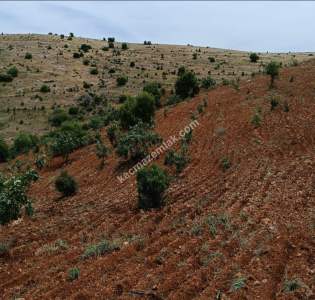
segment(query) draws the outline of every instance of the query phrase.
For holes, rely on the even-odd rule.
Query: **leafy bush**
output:
[[[135,125],[137,122],[141,121],[145,123],[152,124],[155,112],[155,102],[153,98],[149,93],[144,92],[135,98],[129,97],[123,104],[120,108],[119,112],[120,116],[120,122],[122,127],[126,129],[130,127]]]
[[[133,61],[131,62],[130,63],[130,67],[133,67],[131,68],[135,67],[135,62]]]
[[[214,63],[215,62],[215,58],[213,57],[208,57],[210,63]]]
[[[1,72],[0,77],[0,82],[11,82],[13,81],[13,77],[11,75],[7,74],[2,74]]]
[[[103,240],[97,244],[94,244],[87,247],[82,256],[82,258],[86,259],[91,257],[95,257],[103,255],[107,253],[110,253],[116,250],[119,250],[120,248],[118,244],[114,242],[112,242],[108,240]]]
[[[126,159],[138,160],[144,158],[148,153],[151,146],[159,144],[162,140],[157,133],[153,132],[154,131],[149,130],[148,126],[140,122],[129,130],[129,131],[121,136],[118,142],[116,151],[118,155],[123,157]]]
[[[108,37],[108,42],[110,42],[114,43],[115,42],[115,38],[113,37]]]
[[[47,137],[49,149],[52,155],[55,156],[62,155],[65,161],[68,161],[69,155],[75,150],[79,148],[88,144],[89,140],[86,130],[84,130],[81,124],[77,122],[72,122],[68,121],[63,123],[60,129],[50,133],[51,134]]]
[[[225,159],[224,157],[221,161],[221,166],[224,171],[228,170],[231,166],[231,163],[229,159],[225,157]]]
[[[97,68],[94,68],[90,69],[90,74],[93,75],[97,75],[98,73],[98,69]]]
[[[29,152],[30,150],[35,148],[38,144],[38,139],[36,136],[29,133],[24,132],[20,132],[15,138],[13,142],[13,145],[11,151],[13,156],[15,156],[19,154],[23,154]]]
[[[279,74],[280,64],[274,61],[271,61],[265,68],[265,70],[266,74],[270,75],[271,79],[270,85],[271,89],[274,85],[274,82],[275,78],[279,76]]]
[[[10,153],[9,152],[9,148],[7,144],[1,136],[0,138],[0,163],[2,162],[6,162],[9,158]]]
[[[62,171],[60,175],[57,178],[55,182],[55,186],[58,191],[65,197],[73,195],[77,192],[78,186],[77,188],[77,184],[73,177],[69,175],[66,171]]]
[[[127,50],[128,48],[128,47],[127,43],[122,43],[122,50]]]
[[[14,66],[12,67],[7,70],[7,74],[11,76],[12,77],[17,77],[18,75],[18,69]]]
[[[19,219],[21,213],[21,209],[24,207],[28,213],[29,212],[32,211],[31,207],[31,202],[28,198],[26,193],[28,188],[32,181],[37,181],[38,177],[37,173],[33,170],[30,170],[25,173],[21,175],[15,175],[9,178],[0,178],[0,224],[6,224],[13,220]]]
[[[78,53],[76,52],[74,53],[73,54],[73,58],[77,59],[81,57],[82,56]]]
[[[249,57],[251,62],[255,63],[259,60],[259,56],[255,53],[251,53]]]
[[[50,115],[48,119],[49,122],[52,126],[57,127],[61,126],[62,123],[70,119],[69,115],[63,110],[61,109],[55,109]]]
[[[75,106],[71,106],[68,110],[68,114],[71,115],[77,115],[79,112],[79,108]]]
[[[138,208],[147,210],[148,209],[161,207],[163,204],[163,196],[165,191],[169,186],[169,178],[166,172],[155,165],[151,165],[153,166],[142,168],[137,174],[138,203]]]
[[[32,54],[27,52],[28,53],[26,53],[24,58],[26,59],[30,59],[28,60],[32,59]]]
[[[194,73],[190,71],[186,71],[180,75],[179,76],[175,84],[175,93],[183,99],[187,98],[188,97],[192,97],[199,92],[198,80],[197,79]]]
[[[81,50],[84,52],[87,52],[91,49],[93,48],[89,45],[87,44],[81,44],[80,49]]]
[[[107,135],[110,141],[113,146],[116,146],[120,136],[121,135],[120,128],[117,122],[113,122],[107,129]]]
[[[160,101],[162,94],[161,84],[160,84],[156,82],[151,82],[153,83],[148,83],[144,86],[143,91],[148,93],[154,96],[155,102],[156,107],[160,107],[161,105]]]
[[[124,76],[120,76],[122,77],[118,77],[116,81],[117,82],[117,86],[124,86],[128,81],[128,77]]]
[[[101,160],[100,166],[101,170],[104,166],[105,162],[105,158],[107,158],[109,153],[109,151],[108,149],[101,139],[97,139],[96,146],[96,153],[97,157]]]
[[[104,126],[104,124],[103,119],[99,116],[92,116],[89,121],[88,126],[89,128],[94,129],[94,130],[99,129]]]
[[[51,92],[50,91],[50,87],[47,85],[43,84],[40,89],[40,92],[45,93]]]
[[[212,78],[209,76],[203,79],[202,80],[201,87],[204,88],[208,89],[210,88],[214,88],[216,85],[216,81]]]
[[[176,172],[179,173],[183,170],[189,161],[187,145],[183,145],[178,153],[173,150],[168,151],[165,157],[164,165],[174,166],[173,165],[176,167]]]
[[[114,42],[108,42],[108,48],[113,49],[114,47]]]

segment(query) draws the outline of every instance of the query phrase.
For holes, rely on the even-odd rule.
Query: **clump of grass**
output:
[[[300,281],[297,279],[293,279],[291,280],[287,280],[284,282],[283,291],[287,293],[293,292],[298,289],[302,286]]]
[[[233,280],[231,287],[231,291],[236,291],[245,287],[246,285],[246,278],[241,276],[237,277]]]
[[[72,268],[68,270],[68,279],[69,281],[73,281],[79,278],[80,273],[80,269],[75,267],[76,268]]]
[[[82,256],[83,259],[86,259],[92,257],[97,257],[103,255],[107,253],[110,253],[116,250],[119,250],[120,248],[118,244],[105,239],[103,240],[97,244],[93,244],[88,246],[85,250]]]
[[[35,252],[35,255],[40,255],[44,254],[45,255],[49,255],[56,252],[66,250],[68,249],[68,245],[66,241],[59,239],[53,243],[44,245]]]
[[[222,159],[221,162],[221,166],[224,171],[228,170],[231,166],[231,164],[230,160],[226,157]]]

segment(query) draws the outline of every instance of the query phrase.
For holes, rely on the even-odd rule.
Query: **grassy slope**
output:
[[[24,130],[36,133],[42,133],[49,130],[47,119],[49,112],[54,105],[69,106],[75,103],[78,96],[84,94],[83,81],[94,84],[91,90],[104,94],[112,101],[116,101],[121,94],[125,93],[133,95],[138,93],[143,87],[145,82],[159,81],[167,91],[172,90],[176,77],[176,70],[183,65],[194,70],[200,79],[210,74],[219,82],[224,78],[229,80],[239,78],[250,77],[252,73],[263,69],[262,64],[274,59],[281,61],[284,65],[291,64],[293,60],[302,61],[310,58],[307,53],[287,54],[270,54],[262,53],[260,62],[255,64],[249,62],[248,53],[244,52],[201,47],[166,45],[158,45],[146,46],[139,44],[129,44],[129,49],[125,51],[120,51],[120,55],[116,55],[112,50],[105,52],[100,49],[108,44],[104,41],[80,38],[75,38],[71,41],[56,36],[31,34],[33,35],[6,35],[0,36],[0,72],[5,70],[10,66],[15,65],[19,70],[19,75],[12,83],[0,84],[0,133],[8,140],[12,139],[18,131]],[[93,75],[89,73],[91,66],[83,66],[83,58],[73,60],[73,55],[84,42],[91,45],[93,49],[84,56],[96,65],[99,71],[99,75]],[[116,78],[121,75],[127,75],[130,79],[125,87],[116,87]],[[51,92],[46,94],[40,93],[39,88],[45,83],[51,87]],[[30,52],[33,56],[33,60],[24,60],[25,52]],[[210,63],[208,59],[209,55],[216,59],[216,63]],[[121,43],[116,43],[116,50],[121,50]],[[113,74],[109,74],[108,71],[113,68],[117,71]],[[135,62],[135,68],[129,66],[131,61]],[[192,58],[194,52],[197,52],[197,59]],[[13,114],[12,108],[16,108],[16,115]],[[42,99],[36,98],[38,94]],[[68,44],[68,48],[63,47]],[[43,106],[46,110],[42,111]]]

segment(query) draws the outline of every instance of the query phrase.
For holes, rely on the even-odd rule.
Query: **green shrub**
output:
[[[71,106],[68,110],[68,114],[71,115],[77,115],[79,112],[79,108],[75,106]]]
[[[13,156],[20,154],[28,153],[31,150],[35,148],[38,144],[38,139],[36,136],[29,133],[24,132],[20,132],[14,139],[11,151]]]
[[[94,68],[90,69],[90,74],[93,75],[97,75],[98,73],[98,69],[97,68]]]
[[[81,50],[84,52],[87,52],[91,49],[93,48],[89,45],[85,44],[81,44],[80,49]]]
[[[135,98],[131,97],[126,100],[120,108],[119,113],[121,126],[126,129],[136,124],[140,121],[145,123],[152,124],[155,112],[155,102],[153,96],[145,92],[143,92]]]
[[[45,93],[46,93],[50,92],[50,87],[48,85],[44,84],[43,84],[40,89],[40,92]]]
[[[179,152],[176,152],[173,150],[168,151],[165,157],[165,159],[164,164],[169,166],[173,166],[173,164],[176,168],[176,172],[179,173],[184,169],[189,161],[188,150],[186,145],[184,143],[181,148]]]
[[[224,171],[228,170],[231,166],[231,163],[229,159],[225,157],[225,159],[224,157],[221,161],[221,166]]]
[[[151,165],[153,166],[142,168],[137,174],[138,203],[138,208],[147,210],[148,209],[161,207],[163,204],[163,196],[165,191],[169,186],[169,178],[166,172],[155,165]]]
[[[83,65],[87,66],[87,64],[88,66],[90,62],[89,59],[85,58],[83,61]]]
[[[101,160],[100,166],[101,170],[104,166],[105,164],[105,158],[107,158],[109,153],[109,151],[108,149],[101,139],[97,139],[96,146],[96,153],[97,157]]]
[[[92,257],[97,257],[103,255],[107,253],[110,253],[116,250],[119,250],[120,248],[118,244],[105,239],[103,240],[97,244],[94,244],[87,247],[84,252],[82,256],[83,259],[86,259]]]
[[[131,61],[133,62],[130,62],[130,67],[133,67],[131,68],[135,67],[135,62]]]
[[[126,159],[138,160],[144,158],[149,153],[149,148],[160,143],[161,143],[161,139],[158,134],[150,130],[149,130],[148,126],[141,122],[140,122],[129,130],[126,134],[122,134],[118,142],[116,151],[118,155],[123,157]]]
[[[114,42],[110,42],[109,40],[108,44],[108,48],[113,49],[114,47]]]
[[[13,81],[13,77],[11,75],[7,74],[0,74],[0,82],[11,82]]]
[[[32,59],[32,54],[27,52],[28,53],[26,53],[24,58],[26,59],[30,59],[28,60]]]
[[[27,189],[32,181],[36,181],[38,178],[38,174],[34,170],[30,170],[25,173],[21,175],[15,175],[8,178],[0,178],[0,224],[6,224],[13,220],[15,220],[19,218],[21,214],[21,209],[25,208],[27,212],[32,211],[31,207],[31,202],[27,196]]]
[[[118,141],[121,134],[119,126],[117,122],[113,122],[107,129],[107,135],[110,141],[113,146],[116,146]]]
[[[95,130],[98,129],[102,128],[104,126],[104,122],[102,118],[99,116],[92,116],[89,121],[88,126],[90,128]]]
[[[271,80],[270,85],[271,88],[274,87],[274,82],[275,78],[279,76],[279,74],[280,64],[274,61],[271,61],[265,68],[265,70],[266,74],[270,75]]]
[[[210,63],[214,63],[215,62],[215,58],[213,57],[208,57],[208,59]]]
[[[259,60],[259,56],[255,53],[251,53],[249,57],[251,62],[255,63]]]
[[[56,156],[60,155],[63,156],[64,160],[68,162],[69,155],[75,150],[79,148],[88,144],[89,140],[86,130],[84,130],[81,124],[77,122],[72,122],[68,121],[63,123],[60,129],[50,133],[48,137],[47,137],[49,149],[52,156]]]
[[[68,270],[68,279],[69,281],[73,281],[79,278],[80,273],[80,269],[78,268],[72,268]]]
[[[127,50],[128,48],[128,47],[127,43],[123,42],[125,43],[122,43],[122,50]]]
[[[124,86],[128,81],[128,77],[124,76],[120,76],[122,77],[118,77],[116,81],[117,82],[117,86]]]
[[[260,127],[261,123],[261,117],[259,113],[257,111],[252,118],[251,122],[254,126],[256,128]]]
[[[115,38],[113,37],[108,37],[108,42],[113,42],[114,43],[115,42]]]
[[[156,82],[151,82],[153,83],[148,83],[144,86],[143,91],[148,93],[152,95],[153,95],[154,99],[155,99],[155,103],[156,107],[160,107],[161,105],[160,101],[162,94],[161,84],[160,84]]]
[[[176,81],[175,86],[175,94],[184,99],[188,97],[192,97],[199,92],[198,80],[197,79],[194,73],[190,71],[186,71],[180,75]]]
[[[77,59],[81,57],[82,56],[78,53],[76,52],[74,53],[73,54],[73,58]]]
[[[61,109],[55,109],[50,115],[48,119],[49,122],[52,126],[56,127],[60,127],[62,123],[70,119],[69,115],[63,110]]]
[[[12,67],[7,70],[7,74],[11,76],[12,77],[17,77],[18,75],[18,69],[14,66]]]
[[[10,151],[9,153],[9,148],[7,144],[1,136],[0,139],[0,163],[5,162],[9,159]]]
[[[203,79],[202,80],[201,87],[204,88],[208,89],[210,88],[214,88],[216,85],[216,81],[211,77],[209,76]]]
[[[69,175],[66,171],[62,171],[60,175],[57,178],[55,182],[55,186],[57,190],[58,191],[65,197],[73,195],[77,192],[78,187],[76,182],[73,177]]]
[[[277,98],[273,97],[272,97],[270,101],[271,107],[271,112],[273,110],[278,106],[279,102]]]

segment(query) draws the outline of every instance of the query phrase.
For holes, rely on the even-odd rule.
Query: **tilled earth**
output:
[[[134,176],[122,184],[116,178],[127,169],[112,152],[103,170],[98,169],[99,162],[93,144],[72,154],[70,164],[62,165],[61,159],[56,159],[40,173],[40,180],[31,187],[30,195],[34,200],[35,214],[33,218],[24,217],[0,229],[0,241],[10,243],[10,253],[0,258],[0,299],[7,299],[250,299],[315,299],[315,61],[310,62],[281,71],[274,90],[269,90],[269,77],[261,76],[241,83],[239,90],[229,86],[221,87],[164,111],[158,111],[156,118],[156,131],[166,140],[190,123],[192,115],[196,115],[199,126],[194,129],[192,141],[189,147],[190,162],[178,177],[171,169],[174,178],[166,194],[167,202],[163,209],[146,212],[137,210],[136,182]],[[79,193],[62,201],[54,188],[54,180],[62,167],[78,180]],[[85,259],[81,256],[89,245],[98,243],[104,238],[119,244],[121,249],[99,256]],[[75,267],[80,269],[79,279],[68,281],[68,270]],[[256,113],[261,117],[261,125],[257,128],[250,122]],[[279,105],[271,110],[270,97],[277,97]],[[224,170],[221,163],[224,158],[230,162],[230,168]],[[155,162],[163,166],[164,154]],[[197,107],[201,104],[205,109],[199,114]]]

